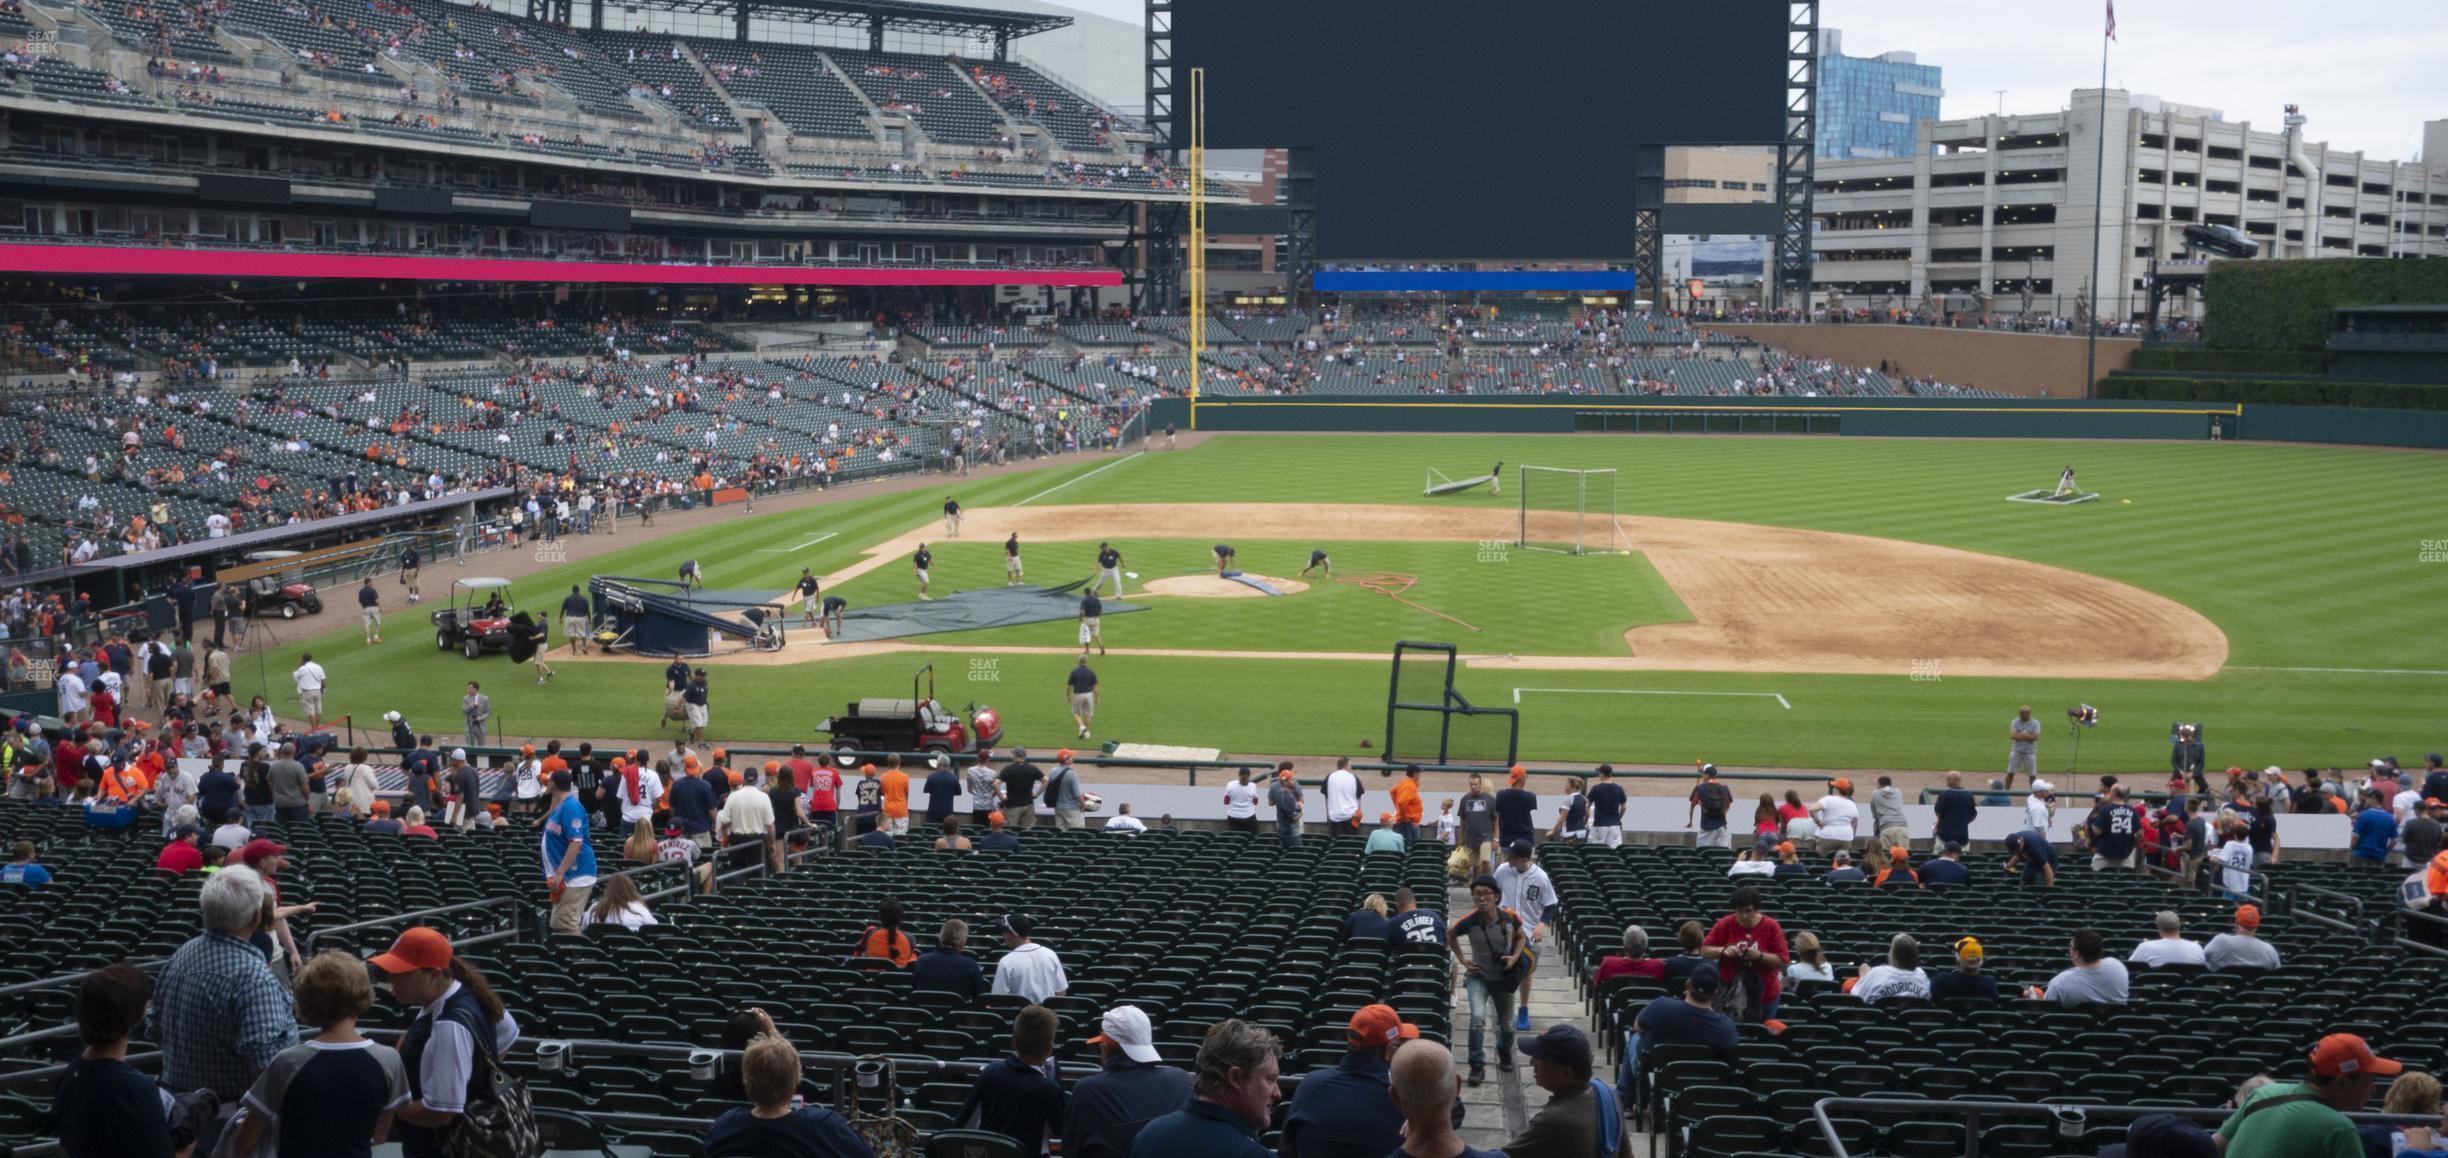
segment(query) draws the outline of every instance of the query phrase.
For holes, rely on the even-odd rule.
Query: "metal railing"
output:
[[[313,956],[318,943],[326,938],[365,929],[415,925],[443,915],[483,908],[491,908],[508,905],[516,907],[517,899],[513,897],[488,897],[479,900],[371,918],[325,929],[318,929],[309,934],[301,951],[305,956]],[[475,944],[478,938],[472,937],[454,944]],[[498,934],[488,934],[484,937],[498,939]]]
[[[2234,1114],[2233,1108],[2186,1108],[2090,1104],[2050,1104],[1992,1100],[1893,1099],[1870,1097],[1829,1097],[1815,1102],[1811,1113],[1824,1138],[1830,1158],[1853,1158],[1830,1110],[1873,1109],[1891,1112],[1910,1108],[1913,1119],[1961,1122],[1966,1126],[1966,1158],[1978,1158],[1982,1153],[1980,1138],[1985,1121],[2002,1118],[2049,1121],[2070,1146],[2100,1118],[2111,1124],[2154,1115],[2171,1115],[2214,1127]],[[2344,1115],[2358,1124],[2437,1126],[2438,1115],[2390,1114],[2357,1111]]]

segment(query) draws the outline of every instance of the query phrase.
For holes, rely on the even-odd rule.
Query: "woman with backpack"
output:
[[[486,1143],[523,1130],[532,1137],[535,1123],[523,1089],[500,1071],[499,1058],[518,1035],[518,1027],[479,972],[454,953],[450,940],[438,930],[420,927],[404,931],[387,952],[373,957],[369,963],[384,974],[393,998],[420,1010],[396,1046],[408,1078],[410,1099],[397,1108],[393,1133],[407,1158],[440,1158],[456,1133],[483,1135],[467,1139],[475,1152],[507,1151],[512,1147]]]

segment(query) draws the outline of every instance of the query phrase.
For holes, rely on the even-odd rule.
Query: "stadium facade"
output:
[[[2117,89],[2074,91],[2070,109],[2052,113],[1995,115],[1922,123],[1909,157],[1821,161],[1816,172],[1814,297],[1856,306],[1965,308],[1987,293],[1993,310],[2074,316],[2090,276],[2094,231],[2100,236],[2104,316],[2122,318],[2143,313],[2152,263],[2197,255],[2183,235],[2187,225],[2225,226],[2258,244],[2258,259],[2355,256],[2385,258],[2448,257],[2448,168],[2372,157],[2301,140],[2301,155],[2319,175],[2311,190],[2317,221],[2311,246],[2304,242],[2307,184],[2285,133]],[[2111,127],[2104,149],[2108,178],[2093,211],[2103,122]]]
[[[1903,157],[1915,151],[1917,126],[1938,119],[1944,91],[1941,66],[1921,64],[1913,52],[1892,51],[1868,58],[1843,55],[1841,29],[1821,29],[1819,45],[1817,157],[1823,160]]]
[[[914,285],[938,284],[926,272],[1134,269],[1145,205],[1187,199],[1181,175],[1147,156],[1145,129],[1067,80],[1024,63],[1029,37],[1066,33],[1075,18],[1050,5],[1002,10],[919,4],[781,6],[716,36],[610,28],[615,23],[670,24],[674,11],[577,14],[578,27],[433,0],[380,5],[346,21],[295,5],[257,3],[181,17],[31,0],[0,17],[0,242],[90,247],[84,265],[109,285],[111,250],[244,250],[496,260],[891,269]],[[763,296],[798,313],[933,305],[952,312],[1113,304],[1120,291],[1094,287],[1064,298],[1019,285],[936,298],[833,294],[801,278],[792,292]],[[857,47],[755,37],[760,32],[841,34],[855,24]],[[760,296],[743,287],[694,295],[702,303]],[[460,266],[457,279],[484,280],[484,266]]]

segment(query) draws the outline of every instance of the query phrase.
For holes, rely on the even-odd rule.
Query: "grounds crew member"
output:
[[[1113,583],[1113,597],[1120,598],[1123,594],[1122,555],[1107,542],[1100,542],[1097,557],[1098,572],[1095,582],[1089,587],[1092,593],[1101,588],[1108,579]]]
[[[589,620],[592,612],[589,603],[578,585],[573,584],[568,595],[561,601],[562,631],[564,636],[572,645],[577,654],[587,654],[588,637],[590,633]]]
[[[918,599],[929,600],[930,568],[934,557],[922,541],[917,547],[912,557],[912,561],[919,588]]]
[[[1078,608],[1079,636],[1083,659],[1089,646],[1093,641],[1100,655],[1104,655],[1106,650],[1101,637],[1101,601],[1092,586],[1083,596]]]
[[[1021,583],[1023,572],[1018,535],[1016,531],[1010,534],[1004,546],[1006,557],[1006,586],[1017,586]]]

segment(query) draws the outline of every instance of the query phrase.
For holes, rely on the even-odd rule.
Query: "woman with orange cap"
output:
[[[438,930],[421,927],[405,930],[388,950],[368,962],[383,974],[388,990],[398,1002],[420,1009],[396,1047],[408,1076],[410,1098],[396,1110],[394,1135],[407,1158],[439,1158],[450,1127],[473,1105],[494,1100],[493,1075],[503,1053],[517,1039],[519,1028],[480,973],[454,953],[450,940]]]

